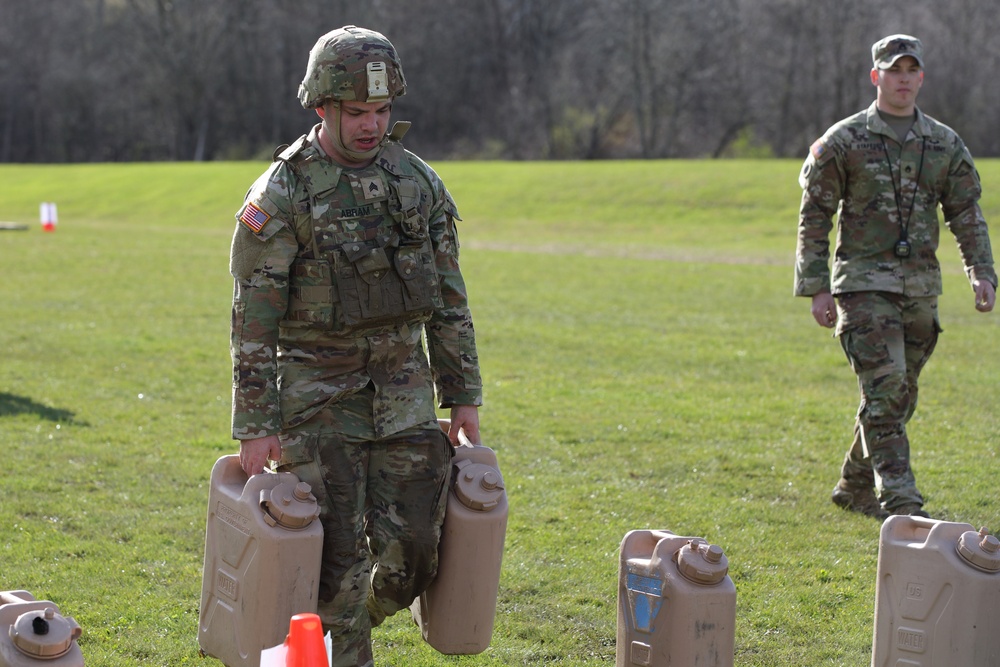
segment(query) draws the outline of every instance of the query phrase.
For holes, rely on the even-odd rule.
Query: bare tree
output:
[[[351,23],[382,31],[398,46],[411,90],[396,103],[396,116],[416,122],[406,142],[425,157],[477,157],[531,159],[703,157],[757,153],[801,157],[810,143],[833,122],[867,106],[875,94],[868,79],[870,44],[883,35],[901,31],[923,37],[927,55],[927,80],[920,107],[958,130],[978,157],[1000,155],[1000,135],[993,129],[1000,92],[986,76],[1000,58],[1000,49],[990,40],[1000,22],[991,0],[954,0],[945,13],[937,0],[563,0],[247,0],[0,0],[0,161],[192,160],[262,158],[308,129],[317,117],[299,106],[297,92],[310,46],[327,30]]]
[[[937,4],[923,6],[923,23],[929,27],[924,38],[926,77],[919,102],[921,109],[957,130],[976,156],[994,156],[1000,154],[1000,134],[995,129],[1000,118],[1000,91],[990,76],[983,76],[1000,66],[1000,46],[993,38],[996,34],[996,4],[987,0],[954,0],[943,13]]]

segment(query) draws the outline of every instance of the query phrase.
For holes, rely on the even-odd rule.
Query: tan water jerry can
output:
[[[882,525],[879,545],[872,661],[873,667],[974,667],[1000,665],[1000,540],[966,523],[955,523],[910,516],[890,516]]]
[[[421,630],[424,640],[439,652],[452,655],[482,653],[490,644],[495,617],[508,512],[507,496],[495,453],[489,447],[477,446],[457,446],[453,462],[452,485],[449,495],[439,552],[439,568],[435,581],[410,607],[414,620]]]
[[[219,458],[212,470],[209,496],[199,629],[199,643],[203,653],[219,659],[228,667],[259,667],[261,650],[283,643],[292,615],[316,612],[323,539],[322,526],[318,520],[319,508],[309,486],[292,473],[263,473],[248,478],[241,467],[238,454]]]
[[[728,561],[722,549],[700,538],[680,537],[669,531],[635,530],[626,534],[621,545],[619,574],[616,666],[689,667],[732,667],[734,663],[736,607],[736,589],[728,574]]]
[[[73,618],[61,616],[58,607],[50,601],[38,601],[27,590],[0,592],[0,667],[41,667],[82,667],[85,663],[77,641],[83,631]]]

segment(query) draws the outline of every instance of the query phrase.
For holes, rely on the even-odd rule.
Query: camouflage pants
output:
[[[282,435],[282,458],[278,470],[294,472],[312,487],[321,508],[320,520],[325,532],[319,592],[318,612],[333,641],[332,667],[372,665],[371,628],[407,606],[429,586],[437,572],[437,550],[444,516],[453,450],[435,421],[378,441],[364,440],[331,430],[333,416],[320,425],[310,421],[310,426]]]
[[[940,331],[936,297],[911,298],[885,292],[855,292],[838,295],[838,335],[848,360],[858,379],[861,400],[855,423],[854,438],[843,464],[842,477],[851,486],[874,488],[882,506],[889,511],[909,503],[924,504],[910,465],[910,447],[905,427],[917,405],[919,374],[934,350]]]

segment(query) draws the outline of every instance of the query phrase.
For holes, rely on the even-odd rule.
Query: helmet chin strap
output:
[[[334,115],[334,132],[330,132],[332,141],[338,152],[355,162],[361,162],[373,159],[381,149],[384,137],[371,149],[363,152],[351,151],[343,144],[341,133],[341,106],[338,102],[331,105],[334,109]]]

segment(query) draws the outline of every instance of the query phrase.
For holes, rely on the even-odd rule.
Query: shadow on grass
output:
[[[87,426],[85,422],[77,421],[72,411],[42,405],[29,398],[8,393],[0,392],[0,418],[25,414],[33,414],[47,421],[68,423]]]

